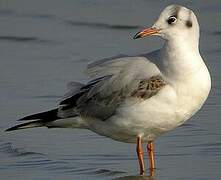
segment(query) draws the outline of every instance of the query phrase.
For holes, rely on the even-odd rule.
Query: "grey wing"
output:
[[[70,82],[67,84],[67,88],[68,90],[66,94],[62,97],[62,101],[71,97],[77,93],[78,93],[80,89],[84,86],[86,85],[79,82],[77,82],[73,81],[75,82]]]
[[[166,84],[161,75],[159,70],[156,65],[152,63],[144,57],[127,57],[123,58],[113,59],[110,60],[97,62],[92,64],[88,66],[88,72],[90,76],[94,79],[87,84],[83,86],[72,96],[64,100],[60,104],[59,111],[61,115],[66,116],[71,116],[75,115],[88,116],[94,117],[103,120],[105,120],[115,113],[116,108],[128,98],[148,98],[154,95]]]

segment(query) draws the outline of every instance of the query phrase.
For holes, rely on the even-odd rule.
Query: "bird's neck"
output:
[[[172,38],[168,40],[166,40],[163,48],[168,52],[174,52],[178,53],[179,52],[183,53],[184,50],[189,51],[197,53],[199,53],[199,35],[195,35],[188,36],[188,34],[186,34],[182,36],[176,36],[176,38]]]
[[[191,39],[193,40],[188,41],[182,37],[179,37],[166,41],[160,53],[161,54],[160,67],[162,68],[161,70],[164,74],[166,76],[171,77],[175,77],[179,79],[191,74],[195,72],[200,67],[204,64],[199,52],[198,45],[198,40]]]

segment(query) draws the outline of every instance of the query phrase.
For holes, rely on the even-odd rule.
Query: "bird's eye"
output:
[[[169,23],[167,24],[172,24],[176,22],[177,18],[174,16],[170,16],[172,17],[169,17],[167,21]]]

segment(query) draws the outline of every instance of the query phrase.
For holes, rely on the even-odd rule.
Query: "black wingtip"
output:
[[[51,121],[55,120],[59,118],[57,115],[58,111],[58,109],[53,109],[51,110],[39,113],[34,114],[27,116],[24,117],[18,120],[19,121],[34,120],[40,120]]]
[[[13,127],[6,129],[5,132],[10,132],[11,131],[18,130],[18,127],[17,126],[13,126]]]
[[[7,132],[17,130],[31,128],[37,127],[41,127],[45,125],[44,120],[34,120],[36,121],[32,121],[20,124],[17,125],[12,127],[5,130]]]

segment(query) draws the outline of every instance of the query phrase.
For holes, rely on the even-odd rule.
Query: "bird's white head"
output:
[[[192,44],[196,44],[198,47],[199,35],[199,25],[196,17],[192,10],[189,9],[185,7],[178,5],[171,5],[167,7],[166,7],[161,13],[159,17],[152,27],[148,28],[145,29],[137,33],[134,37],[134,39],[140,38],[148,36],[153,35],[159,36],[166,40],[171,41],[175,39],[185,40],[188,39],[190,40]]]

